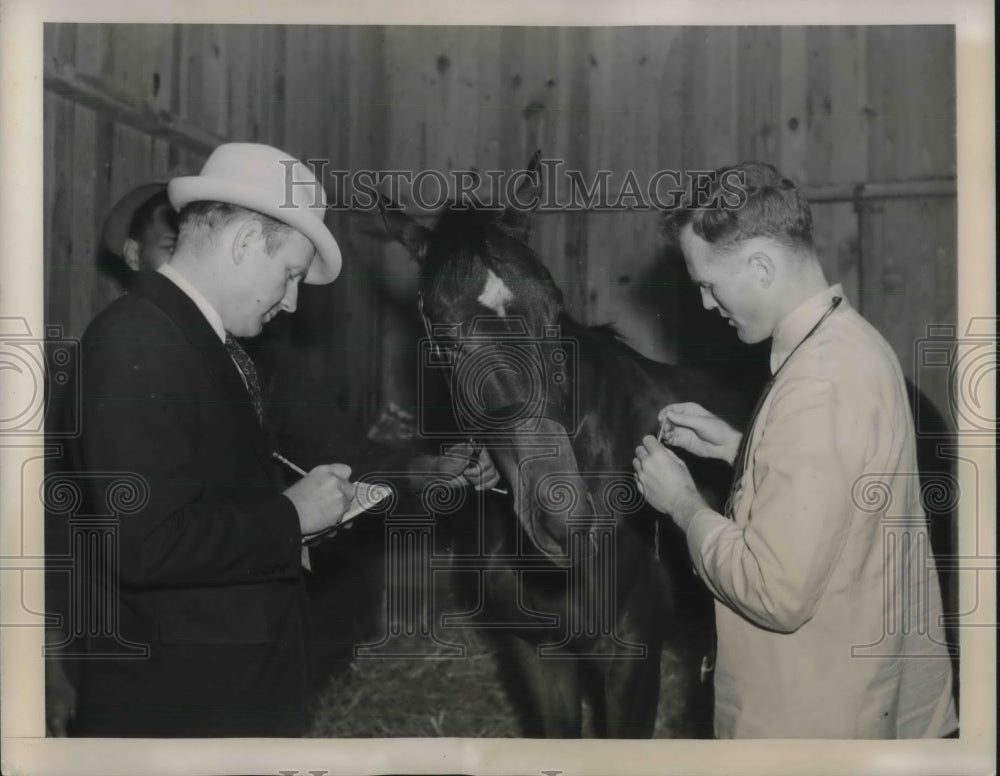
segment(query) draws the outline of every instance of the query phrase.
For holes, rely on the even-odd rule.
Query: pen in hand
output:
[[[344,525],[348,528],[353,527],[352,519],[359,514],[368,510],[381,501],[391,492],[386,486],[369,484],[362,482],[351,483],[354,492],[350,506],[343,514],[338,523],[309,536],[304,537],[303,542],[310,543],[331,532],[334,532]],[[273,451],[271,456],[296,473],[302,476],[307,476],[307,472],[276,451]]]
[[[307,472],[276,451],[272,452],[273,457],[293,471],[302,476],[306,476]],[[353,483],[356,493],[361,493],[363,498],[371,498],[374,493],[372,487],[364,483]],[[381,497],[374,499],[377,501]]]
[[[657,442],[662,444],[666,434],[668,431],[672,431],[674,427],[672,423],[665,417],[661,420],[661,423],[659,431],[657,435]]]
[[[302,476],[306,476],[307,472],[292,462],[276,451],[272,453],[273,457],[280,462],[293,471]]]

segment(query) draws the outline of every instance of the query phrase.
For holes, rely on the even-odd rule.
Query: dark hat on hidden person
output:
[[[124,244],[129,235],[130,226],[137,210],[153,197],[167,190],[167,181],[159,181],[141,185],[126,193],[113,207],[105,220],[102,232],[102,243],[106,250],[115,256],[122,257]]]

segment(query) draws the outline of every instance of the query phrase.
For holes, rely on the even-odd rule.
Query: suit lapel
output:
[[[149,272],[136,279],[129,291],[145,298],[160,308],[178,327],[186,338],[201,355],[209,371],[222,388],[230,404],[241,417],[241,426],[245,428],[264,467],[271,474],[271,453],[267,445],[267,438],[259,422],[247,389],[236,366],[219,336],[194,302],[169,279],[158,273]]]

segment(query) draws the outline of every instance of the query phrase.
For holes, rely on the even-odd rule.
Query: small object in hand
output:
[[[354,485],[354,495],[348,509],[342,516],[338,523],[313,534],[303,536],[302,543],[311,545],[331,534],[336,532],[355,517],[373,508],[392,493],[391,488],[385,485],[373,484],[357,481]]]
[[[666,434],[674,430],[675,426],[664,416],[661,422],[661,425],[656,440],[662,444]]]
[[[483,446],[481,442],[469,437],[468,444],[472,446],[472,451],[467,462],[469,466],[479,466],[479,456]],[[509,495],[509,490],[498,487],[492,487],[487,490],[505,496]]]
[[[301,476],[306,476],[307,472],[295,464],[276,451],[273,451],[272,456],[287,467]]]
[[[310,544],[336,530],[358,515],[373,508],[381,501],[391,494],[391,490],[388,486],[357,482],[354,485],[354,495],[348,509],[342,516],[338,523],[314,534],[304,536],[302,540],[303,544]],[[306,476],[307,472],[276,451],[273,451],[272,456],[293,471],[302,476]]]

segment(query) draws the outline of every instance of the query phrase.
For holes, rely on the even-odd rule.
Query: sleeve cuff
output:
[[[276,558],[281,558],[280,563],[270,566],[287,572],[291,576],[300,576],[303,568],[303,546],[301,542],[301,531],[298,514],[295,505],[284,493],[276,495],[270,505],[274,529],[272,550]]]

